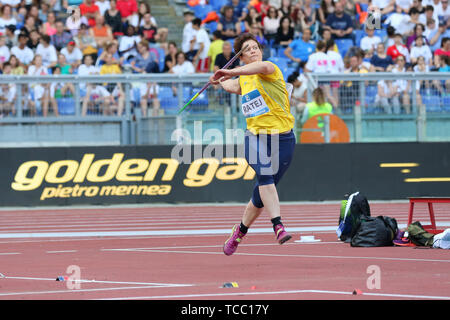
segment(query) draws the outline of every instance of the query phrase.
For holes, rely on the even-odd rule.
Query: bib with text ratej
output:
[[[256,89],[242,96],[242,112],[246,118],[258,116],[266,113],[270,111],[270,110],[265,101],[257,89]]]

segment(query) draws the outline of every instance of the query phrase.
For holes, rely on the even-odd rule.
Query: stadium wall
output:
[[[0,177],[0,206],[44,206],[151,203],[246,202],[250,197],[254,182],[254,173],[243,158],[240,146],[122,146],[86,147],[24,148],[0,149],[1,158]],[[346,192],[361,191],[371,200],[389,200],[405,199],[411,196],[450,196],[450,143],[407,143],[383,143],[296,145],[294,160],[288,172],[279,185],[279,196],[281,201],[307,201],[340,200]]]

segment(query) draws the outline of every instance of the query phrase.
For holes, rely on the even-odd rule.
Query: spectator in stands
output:
[[[33,90],[34,96],[34,102],[38,107],[42,107],[42,114],[45,118],[48,114],[49,100],[49,92],[50,84],[46,83],[42,84],[32,83],[29,90]],[[47,68],[42,65],[42,57],[39,55],[35,55],[28,69],[27,75],[32,76],[44,76],[48,74]],[[58,109],[54,110],[55,116],[58,115]]]
[[[424,35],[425,27],[423,24],[419,23],[417,24],[416,24],[413,30],[413,34],[408,37],[406,42],[406,46],[407,46],[410,51],[413,44],[416,39],[416,38],[425,36]],[[428,45],[429,44],[427,40],[428,39],[424,39],[426,45]]]
[[[353,81],[345,81],[343,85],[340,86],[339,98],[341,103],[339,104],[345,108],[353,108],[356,104],[356,102],[360,100],[360,83]],[[359,52],[349,58],[349,68],[344,73],[366,73],[369,71],[363,67],[362,62],[363,57],[363,53]]]
[[[396,92],[394,97],[398,97],[402,101],[402,105],[404,109],[407,114],[411,113],[410,103],[411,85],[411,81],[407,80],[402,80],[398,79],[393,82],[393,86]],[[398,56],[395,61],[396,65],[392,70],[392,73],[403,73],[407,71],[406,66],[406,59],[402,56]]]
[[[117,65],[122,65],[124,62],[124,58],[120,57],[118,49],[119,47],[117,40],[115,40],[108,42],[104,47],[104,49],[100,55],[97,59],[96,66],[101,66],[105,63],[107,54],[111,54],[115,63],[119,64]]]
[[[6,44],[10,49],[18,44],[18,37],[15,32],[16,28],[14,25],[10,25],[6,27],[5,32]]]
[[[406,0],[410,5],[410,7],[414,7],[418,10],[421,15],[424,14],[425,14],[426,8],[423,4],[422,6],[422,0]],[[412,1],[412,5],[411,3]]]
[[[88,26],[87,24],[81,24],[80,29],[78,33],[74,38],[74,40],[77,46],[82,52],[83,56],[88,55],[93,55],[97,56],[98,51],[97,44],[94,37],[90,35],[89,31]]]
[[[327,18],[326,24],[323,28],[330,28],[332,35],[334,39],[354,39],[353,30],[353,22],[350,16],[344,12],[342,3],[338,2],[335,5],[335,12],[330,14]]]
[[[420,24],[419,15],[419,11],[415,8],[414,7],[409,10],[409,19],[406,19],[406,23],[405,21],[404,24],[406,29],[404,33],[403,34],[409,37],[410,36],[414,34],[416,27],[416,25]],[[424,29],[423,24],[421,30],[423,33]]]
[[[281,0],[281,4],[278,4],[278,2],[276,6],[272,1],[272,5],[278,8],[279,15],[280,17],[287,16],[291,17],[293,13],[294,9],[294,5],[292,2],[292,0]],[[305,6],[305,3],[303,3],[303,6]]]
[[[151,44],[156,44],[159,39],[158,31],[157,26],[152,21],[152,17],[150,13],[146,13],[143,18],[142,25],[137,27],[138,33],[142,38],[146,40]]]
[[[440,12],[438,12],[439,21],[442,22],[449,22],[450,18],[450,7],[448,4],[448,0],[441,0],[441,8]]]
[[[291,106],[295,108],[298,114],[302,115],[306,105],[307,101],[307,80],[303,74],[299,75],[299,72],[294,72],[288,76],[288,83],[291,83],[293,86],[293,90],[291,94],[291,101],[290,99]]]
[[[36,54],[40,55],[42,58],[42,64],[48,68],[50,68],[56,65],[57,63],[57,52],[55,47],[51,44],[50,40],[50,36],[46,35],[43,35],[40,40],[40,44],[38,46],[36,50]]]
[[[82,16],[76,11],[74,11],[74,13],[68,17],[67,16],[66,23],[66,28],[74,37],[77,36],[82,24],[89,25],[89,22],[86,16]]]
[[[184,13],[184,22],[185,24],[183,28],[182,39],[181,50],[186,54],[193,50],[193,45],[196,32],[193,28],[192,25],[192,20],[194,19],[194,15],[191,11],[187,11],[185,12]],[[193,52],[192,57],[196,54],[194,53]]]
[[[214,68],[215,62],[215,58],[216,60],[217,55],[223,52],[223,44],[224,42],[221,36],[221,32],[217,30],[216,29],[213,33],[213,40],[211,43],[208,51],[208,55],[210,59],[210,70],[212,73]]]
[[[412,48],[411,49],[410,56],[411,62],[414,66],[416,64],[419,57],[423,57],[424,58],[427,65],[431,65],[432,63],[432,53],[428,45],[426,43],[425,45],[425,40],[423,36],[419,36],[421,37],[417,37]]]
[[[103,115],[109,115],[113,114],[112,107],[115,103],[115,99],[107,89],[103,86],[97,83],[98,84],[93,84],[89,97],[87,94],[83,101],[86,101],[86,104],[83,103],[82,116],[86,115],[89,109],[95,112],[95,106],[99,106],[102,111]]]
[[[183,52],[178,52],[176,56],[176,63],[169,71],[169,73],[178,74],[178,75],[191,74],[195,73],[195,68],[193,64],[188,59],[187,61],[186,54]],[[174,83],[172,86],[173,93],[175,97],[177,94],[177,89],[178,89]]]
[[[378,10],[380,11],[382,16],[385,16],[390,13],[394,11],[395,7],[395,1],[397,0],[372,0],[371,3],[371,5],[374,10]]]
[[[299,6],[294,9],[292,15],[294,24],[295,36],[297,37],[305,29],[309,28],[313,34],[319,31],[316,27],[317,15],[318,15],[317,10],[311,0],[305,0],[303,7]]]
[[[233,14],[235,18],[236,18],[238,22],[244,21],[248,13],[248,9],[246,5],[245,1],[239,0],[229,0],[228,3],[228,5],[234,8],[234,12]]]
[[[36,25],[34,17],[28,15],[25,19],[25,23],[21,29],[20,27],[20,32],[23,33],[24,33],[28,36],[30,36],[31,31],[36,30]]]
[[[10,114],[14,115],[15,113],[16,88],[16,85],[12,83],[4,83],[0,85],[0,118],[6,116]],[[11,66],[9,62],[4,62],[2,69],[2,75],[5,76],[12,75],[12,70]]]
[[[304,125],[306,121],[318,114],[333,114],[333,109],[332,105],[327,102],[325,98],[325,93],[322,88],[319,87],[314,89],[312,94],[313,100],[312,102],[306,104],[301,120],[301,124]]]
[[[249,11],[244,21],[245,30],[248,31],[249,31],[251,26],[255,24],[255,23],[259,25],[257,26],[262,29],[263,28],[262,23],[262,17],[254,7],[251,7],[248,9]]]
[[[0,68],[2,67],[3,63],[7,62],[9,60],[10,56],[10,50],[6,44],[6,38],[4,35],[0,35]]]
[[[48,16],[47,17],[47,22],[43,23],[42,28],[42,33],[49,36],[55,35],[57,31],[56,26],[56,16],[54,12],[49,12]]]
[[[413,67],[413,71],[415,72],[426,73],[430,71],[430,67],[426,64],[425,59],[422,55],[417,58],[417,64]],[[430,86],[430,81],[428,80],[418,80],[416,83],[416,90],[420,92],[420,88],[427,90],[427,92],[429,92]]]
[[[263,19],[263,33],[265,38],[270,42],[275,39],[277,32],[278,29],[280,25],[280,17],[278,13],[278,10],[274,7],[270,7],[268,11],[268,13]]]
[[[326,43],[328,43],[328,41],[333,39],[332,36],[331,31],[328,29],[324,29],[322,33],[322,40]],[[338,53],[340,53],[338,48],[336,44],[334,44],[333,50]]]
[[[427,24],[430,19],[435,19],[433,20],[438,21],[439,19],[437,15],[434,11],[434,7],[431,5],[427,5],[425,8],[425,12],[421,14],[420,13],[419,19],[420,23],[424,24],[422,25],[427,25]],[[436,30],[438,25],[436,22],[435,26]],[[418,0],[413,0],[416,1]]]
[[[110,3],[110,1],[108,0],[96,0],[95,3],[99,8],[100,13],[103,17],[104,16],[106,11],[111,8]]]
[[[43,23],[47,22],[47,18],[49,13],[51,12],[50,7],[50,3],[51,1],[47,2],[41,2],[39,10],[39,18],[42,22]],[[26,8],[25,9],[26,11]]]
[[[139,27],[143,25],[143,23],[144,15],[148,13],[151,15],[151,11],[150,6],[148,3],[144,2],[140,2],[138,5],[138,9],[136,14],[134,14],[127,24],[131,24],[136,28],[134,29],[139,29]],[[156,20],[151,16],[152,23],[156,26],[157,26]]]
[[[40,29],[38,28],[42,25],[42,21],[39,18],[39,5],[37,4],[32,4],[29,9],[28,11],[28,15],[34,17],[36,25],[36,29]]]
[[[117,8],[119,11],[121,15],[122,21],[123,23],[127,22],[131,23],[133,16],[137,14],[138,10],[137,1],[135,0],[117,0]]]
[[[392,59],[390,55],[389,57],[386,53],[385,47],[383,43],[378,43],[376,52],[372,57],[370,61],[371,66],[370,68],[370,72],[385,72],[389,71],[393,68],[394,64],[393,60]]]
[[[314,52],[315,48],[314,44],[310,41],[311,33],[310,29],[305,29],[301,39],[296,39],[290,43],[288,47],[284,51],[285,56],[289,58],[293,62],[295,67],[298,67],[301,61],[307,61],[310,55]]]
[[[344,72],[345,68],[344,64],[343,59],[340,53],[334,50],[335,44],[334,39],[329,39],[326,43],[326,53],[328,57],[328,62],[329,72],[333,74],[339,74]],[[340,85],[339,81],[330,81],[331,96],[332,98],[331,102],[335,107],[339,106],[339,89]]]
[[[408,27],[408,23],[410,19],[409,15],[403,13],[401,9],[402,8],[398,6],[396,7],[395,8],[395,12],[394,12],[383,22],[386,24],[394,28],[397,33],[403,34],[407,34],[409,28]]]
[[[6,26],[11,25],[15,25],[17,24],[17,20],[13,17],[12,10],[10,5],[5,5],[1,8],[0,25],[0,33],[5,33]]]
[[[360,48],[365,51],[367,50],[373,54],[376,50],[377,46],[381,41],[380,37],[374,35],[375,31],[375,29],[370,26],[366,26],[365,30],[366,30],[367,35],[365,36],[361,39]]]
[[[438,29],[436,33],[430,41],[430,49],[434,52],[442,47],[443,41],[446,38],[450,38],[450,18],[449,21],[449,26],[444,22],[439,23],[439,25]]]
[[[317,12],[320,24],[323,26],[327,23],[328,16],[334,13],[335,11],[335,1],[331,0],[321,0],[320,5]]]
[[[176,42],[170,41],[168,47],[168,53],[165,57],[164,68],[162,72],[167,73],[176,63],[176,55],[178,51],[178,48]]]
[[[73,41],[73,38],[71,34],[65,30],[65,26],[63,21],[57,21],[56,24],[56,33],[51,36],[51,42],[55,47],[57,51],[59,51],[63,48],[67,46],[67,44],[71,41]]]
[[[261,45],[263,49],[263,59],[267,59],[270,55],[270,48],[268,40],[264,37],[264,34],[262,30],[257,23],[254,23],[250,28],[250,29],[249,33],[254,35],[257,40]]]
[[[394,45],[391,46],[387,48],[387,50],[386,54],[391,57],[394,62],[397,58],[397,57],[401,55],[405,57],[407,63],[411,62],[410,61],[410,57],[409,52],[406,46],[403,44],[402,35],[397,33],[394,38]]]
[[[144,39],[140,41],[137,45],[137,55],[133,58],[131,60],[130,64],[133,71],[137,73],[147,73],[145,72],[154,73],[159,73],[159,66],[158,59],[150,53],[149,49],[149,45],[148,41]]]
[[[25,73],[26,67],[22,64],[20,62],[18,58],[13,54],[11,54],[8,62],[11,66],[11,74],[14,75],[19,75],[17,76],[24,75]]]
[[[90,55],[84,55],[83,58],[83,62],[78,69],[78,76],[99,75],[99,69],[94,66],[94,58]],[[90,99],[91,99],[92,91],[96,85],[92,83],[88,83],[82,82],[79,86],[81,92],[84,92],[84,95],[82,107],[82,116],[85,116],[87,112]]]
[[[79,5],[81,17],[82,16],[83,16],[87,18],[89,26],[92,27],[96,24],[95,19],[98,14],[100,14],[100,12],[99,8],[93,0],[83,0],[83,3]]]
[[[29,37],[29,39],[26,46],[33,50],[33,52],[35,52],[40,42],[40,33],[35,29],[34,29],[30,32]]]
[[[441,42],[441,48],[437,49],[434,53],[436,55],[441,55],[450,56],[450,37],[443,38]]]
[[[289,45],[294,39],[294,29],[292,26],[292,21],[290,17],[289,16],[285,16],[281,18],[280,23],[275,39],[275,46],[280,47],[286,49]]]
[[[104,114],[113,115],[115,110],[118,116],[122,115],[124,108],[124,104],[125,100],[124,98],[124,94],[121,83],[113,84],[115,83],[107,83],[106,86],[107,91],[111,94],[112,98],[117,99],[118,105],[112,105],[106,106],[106,109],[104,110]],[[100,75],[115,74],[122,74],[122,71],[120,67],[117,63],[112,54],[108,53],[105,56],[105,64],[102,65],[99,71]]]
[[[197,47],[198,45],[198,50],[193,59],[193,63],[196,67],[196,71],[201,73],[205,73],[209,71],[209,65],[210,61],[208,55],[209,47],[211,43],[209,36],[205,29],[201,27],[201,18],[195,18],[192,22],[193,29],[197,31],[195,36],[196,42]]]
[[[89,29],[90,36],[94,38],[96,42],[97,46],[97,48],[103,47],[106,43],[110,42],[115,39],[114,38],[111,27],[109,25],[105,24],[104,17],[100,15],[97,15],[95,19],[95,25]]]
[[[222,16],[219,21],[217,26],[217,30],[221,31],[224,40],[233,39],[238,35],[241,33],[241,27],[240,22],[239,22],[233,17],[234,11],[233,7],[229,6],[224,6],[222,9],[223,13]]]
[[[61,74],[66,75],[68,75],[73,74],[73,70],[74,71],[69,63],[68,64],[65,55],[60,52],[57,56],[57,62],[56,66],[60,68],[61,72]]]
[[[71,66],[72,70],[77,70],[80,64],[83,57],[83,55],[81,51],[76,45],[75,41],[70,41],[67,46],[61,50],[61,53],[65,56],[67,61]]]
[[[115,0],[111,0],[110,3],[110,9],[107,10],[104,15],[105,20],[106,24],[110,27],[114,36],[118,36],[123,35],[123,27],[121,15],[119,10],[117,10],[117,6],[116,5],[117,1]]]
[[[17,57],[21,65],[26,69],[26,66],[31,63],[34,57],[34,54],[32,50],[25,45],[27,44],[29,37],[25,34],[21,33],[18,37],[18,45],[11,48],[11,54]]]
[[[231,43],[227,41],[224,41],[222,49],[222,53],[218,54],[215,61],[213,72],[215,72],[218,70],[223,68],[231,59],[234,55],[234,54]],[[229,67],[229,69],[232,69],[238,66],[239,66],[239,62],[237,58]]]
[[[150,82],[146,83],[143,83],[140,88],[140,104],[142,116],[146,118],[148,111],[147,113],[149,103],[153,104],[152,105],[152,116],[157,116],[160,110],[160,100],[158,99],[159,89],[159,85],[154,82]]]
[[[135,29],[131,24],[127,26],[126,31],[124,36],[120,37],[119,44],[119,53],[124,60],[125,61],[127,61],[128,57],[131,56],[136,56],[137,54],[137,44],[141,41],[141,37],[135,33]]]
[[[381,106],[386,114],[400,114],[401,110],[400,102],[397,94],[396,87],[393,86],[392,81],[388,80],[382,80],[377,82],[377,94],[375,98],[375,104]]]
[[[73,97],[75,90],[73,83],[67,82],[68,83],[54,82],[50,83],[49,100],[50,104],[54,110],[57,109],[57,103],[56,99],[59,98],[69,97]],[[52,68],[52,75],[53,75],[57,76],[61,74],[61,70],[59,66],[56,66]]]

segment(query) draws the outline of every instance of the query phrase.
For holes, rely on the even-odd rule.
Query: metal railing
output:
[[[188,110],[178,115],[179,108],[208,81],[210,74],[175,75],[171,74],[124,74],[120,75],[85,76],[72,75],[26,76],[0,76],[0,86],[15,86],[15,97],[10,112],[0,103],[0,146],[94,145],[107,144],[175,144],[174,131],[183,129],[194,137],[195,130],[202,130],[202,136],[209,129],[219,130],[225,136],[225,130],[245,130],[245,120],[241,115],[237,96],[211,86]],[[343,119],[350,130],[352,142],[401,141],[450,141],[450,73],[437,72],[423,73],[382,73],[308,74],[308,101],[311,101],[312,90],[318,85],[330,86],[330,93],[336,87],[339,102],[334,109],[334,113]],[[72,83],[74,89],[70,96],[57,99],[59,115],[55,115],[50,106],[47,117],[42,116],[42,104],[34,115],[26,101],[33,102],[31,86]],[[122,93],[115,97],[115,104],[122,97],[123,113],[119,115],[102,112],[102,105],[83,111],[83,103],[93,104],[95,98],[86,95],[86,87],[90,85],[122,84]],[[390,81],[405,81],[412,89],[407,106],[402,99],[397,109],[393,108],[391,99],[381,102],[379,98],[378,85]],[[159,89],[145,102],[152,104],[155,110],[155,97],[159,100],[159,109],[152,113],[150,107],[146,116],[142,115],[141,97],[147,83],[156,83]],[[296,121],[296,131],[301,132],[301,123]],[[295,108],[291,108],[297,119],[302,115],[295,114]],[[203,127],[198,129],[199,120]],[[204,139],[200,139],[202,143],[208,143]]]

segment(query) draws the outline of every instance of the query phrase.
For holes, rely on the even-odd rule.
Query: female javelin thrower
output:
[[[232,255],[252,224],[266,207],[272,222],[277,241],[281,244],[291,239],[291,235],[287,233],[281,221],[280,206],[276,186],[289,166],[292,159],[295,145],[295,136],[292,130],[295,120],[290,111],[289,98],[289,93],[281,71],[275,64],[267,61],[262,61],[262,47],[253,35],[246,33],[236,38],[234,45],[235,52],[239,52],[244,47],[248,46],[242,53],[240,58],[244,65],[230,70],[221,68],[210,77],[210,82],[215,85],[219,84],[228,92],[242,95],[242,112],[246,118],[247,126],[245,137],[245,156],[248,163],[256,172],[257,182],[251,199],[244,212],[241,223],[234,226],[230,237],[225,243],[223,250],[226,255]],[[236,75],[240,78],[233,79]]]

